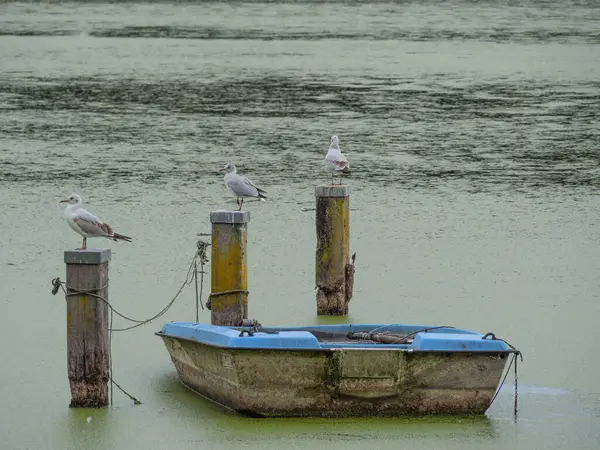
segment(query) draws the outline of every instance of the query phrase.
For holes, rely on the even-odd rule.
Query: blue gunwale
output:
[[[483,339],[484,334],[468,330],[449,327],[440,327],[421,325],[387,324],[346,324],[338,325],[278,326],[260,327],[267,332],[255,331],[253,336],[240,336],[240,331],[249,328],[219,326],[189,322],[171,322],[164,325],[157,335],[195,342],[210,346],[238,350],[272,350],[325,352],[340,349],[395,350],[413,352],[468,352],[511,353],[515,351],[500,339]],[[403,335],[412,335],[413,343],[395,344],[348,342],[320,342],[312,332],[343,336],[350,332],[373,332],[371,331],[388,332]],[[278,334],[268,333],[276,330]]]

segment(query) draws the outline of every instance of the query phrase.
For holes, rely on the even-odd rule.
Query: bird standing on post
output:
[[[77,233],[83,237],[82,247],[76,250],[83,250],[87,249],[87,237],[104,237],[116,241],[121,240],[131,242],[131,238],[114,232],[109,225],[101,221],[98,217],[84,209],[82,206],[82,198],[76,194],[72,194],[66,199],[59,202],[68,204],[64,212],[65,218],[69,226]]]
[[[325,159],[328,167],[332,172],[332,185],[334,185],[334,174],[339,172],[339,185],[343,184],[342,183],[342,174],[346,173],[350,173],[350,166],[346,156],[342,154],[339,145],[339,138],[335,135],[331,137],[331,143],[329,147],[328,152]]]
[[[224,181],[227,188],[232,195],[236,196],[237,200],[236,200],[239,207],[238,211],[241,211],[244,199],[245,198],[257,198],[262,201],[265,201],[266,195],[266,191],[259,188],[251,181],[247,178],[237,174],[235,165],[231,163],[227,163],[220,171],[225,172]]]

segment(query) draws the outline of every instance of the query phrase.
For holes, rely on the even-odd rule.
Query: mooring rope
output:
[[[523,356],[522,352],[517,349],[512,345],[503,339],[498,338],[497,339],[493,333],[488,333],[481,338],[486,340],[488,336],[492,336],[492,340],[498,340],[503,342],[511,348],[513,356],[499,386],[496,391],[489,404],[490,407],[495,400],[502,388],[510,372],[511,366],[514,364],[515,389],[514,394],[514,410],[513,408],[514,420],[516,421],[518,417],[518,357],[523,361]]]
[[[421,329],[415,331],[399,337],[397,343],[400,343],[410,337],[414,336],[419,333],[424,332],[426,333],[433,330],[447,328],[452,329],[456,328],[452,326],[448,326],[442,325],[444,326],[434,326]],[[369,333],[374,334],[376,330],[379,330],[396,326],[403,326],[400,324],[387,324],[375,328],[369,331]],[[386,335],[390,335],[390,331],[384,331],[378,334]]]
[[[133,401],[135,405],[141,404],[142,402],[130,394],[115,381],[113,377],[113,369],[112,346],[112,333],[113,313],[113,309],[111,308],[110,320],[109,327],[109,378],[111,383],[110,396],[110,404],[114,404],[113,398],[113,394],[114,390],[113,386],[115,386],[123,393],[127,396]]]
[[[514,419],[517,420],[518,416],[518,368],[517,363],[519,357],[523,362],[523,356],[522,352],[505,340],[500,338],[497,338],[494,333],[487,333],[481,338],[484,339],[498,340],[505,343],[511,350],[513,356],[499,386],[489,404],[490,407],[495,400],[503,386],[510,372],[511,367],[514,363],[515,390],[514,397]],[[438,329],[447,328],[452,329],[455,327],[449,326],[433,326],[415,331],[398,338],[398,343],[421,332],[427,332]],[[373,329],[368,332],[372,334],[378,330],[400,325],[398,324],[386,324]],[[379,334],[388,335],[389,331],[385,331]]]
[[[196,323],[199,323],[199,306],[204,309],[201,300],[203,291],[204,277],[204,266],[208,262],[207,253],[207,249],[210,244],[202,240],[197,240],[197,249],[188,269],[185,280],[173,298],[169,301],[165,307],[152,317],[142,320],[135,319],[125,315],[116,310],[108,300],[99,293],[108,287],[108,281],[104,286],[86,289],[76,289],[62,281],[57,277],[50,281],[53,287],[51,291],[52,295],[56,295],[61,288],[65,295],[65,301],[70,296],[87,295],[98,299],[104,302],[110,310],[109,337],[109,366],[111,386],[114,385],[137,404],[141,404],[141,402],[126,391],[118,384],[113,380],[112,357],[112,332],[123,331],[127,331],[149,323],[165,314],[173,305],[186,286],[195,281],[196,303]],[[126,320],[135,323],[131,326],[122,328],[113,328],[113,313]],[[200,264],[200,286],[198,286],[198,264]],[[113,402],[113,389],[111,389],[111,405]]]
[[[206,308],[211,311],[212,305],[212,299],[216,297],[224,296],[232,294],[238,294],[249,295],[249,291],[248,290],[240,289],[232,289],[234,290],[229,290],[218,292],[216,292],[209,294],[209,298],[207,302],[206,303]]]
[[[489,336],[494,340],[498,340],[503,342],[512,349],[513,357],[505,374],[500,385],[494,395],[490,403],[490,405],[492,404],[500,391],[510,371],[511,366],[514,361],[514,376],[515,380],[514,403],[514,408],[513,410],[515,422],[518,418],[518,357],[523,361],[523,356],[522,352],[505,340],[497,337],[492,333],[487,333],[481,338],[486,340]]]
[[[208,246],[211,245],[207,242],[202,240],[198,240],[197,245],[198,250],[196,254],[197,258],[195,258],[195,268],[194,272],[195,278],[196,302],[196,323],[199,323],[199,305],[204,311],[204,306],[201,301],[202,295],[203,294],[204,276],[205,273],[204,266],[208,261],[207,252]],[[200,287],[198,290],[198,275],[197,266],[198,260],[201,264],[200,277],[201,275],[200,283]]]
[[[518,360],[517,355],[518,355],[522,358],[522,354],[519,352],[514,354],[514,361],[515,365],[514,367],[515,385],[514,406],[514,418],[515,422],[517,421],[518,417],[518,368],[517,370]]]
[[[197,243],[197,250],[190,264],[184,281],[172,299],[168,302],[164,308],[150,318],[141,320],[135,319],[128,316],[117,311],[107,299],[97,293],[108,287],[108,283],[103,286],[98,288],[82,289],[76,289],[62,281],[57,277],[52,280],[52,294],[55,295],[61,287],[66,297],[70,296],[87,295],[97,298],[106,303],[111,310],[113,312],[122,318],[136,324],[128,327],[115,329],[111,327],[111,331],[126,331],[149,323],[165,314],[170,309],[184,289],[195,280],[197,284],[198,263],[200,263],[201,271],[200,288],[196,283],[196,321],[199,322],[199,315],[198,306],[203,306],[200,300],[202,296],[204,275],[204,267],[208,260],[206,253],[209,243],[199,240]]]
[[[65,297],[83,295],[88,295],[101,300],[107,304],[111,311],[115,313],[124,319],[132,322],[136,322],[141,324],[145,322],[131,318],[121,313],[114,309],[108,300],[104,297],[96,293],[103,290],[108,287],[108,283],[101,287],[96,288],[84,289],[77,289],[67,285],[66,283],[61,281],[59,277],[52,279],[53,290],[52,288],[52,293],[54,296],[61,287],[65,295]]]

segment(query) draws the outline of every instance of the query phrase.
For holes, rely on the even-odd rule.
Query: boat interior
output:
[[[391,324],[379,325],[357,325],[350,324],[346,325],[335,325],[296,327],[269,327],[255,326],[253,331],[274,334],[287,331],[305,331],[309,332],[315,336],[320,344],[371,344],[375,345],[388,344],[412,344],[415,335],[420,332],[453,333],[470,333],[470,332],[447,326],[431,326]],[[239,327],[241,331],[247,327]]]

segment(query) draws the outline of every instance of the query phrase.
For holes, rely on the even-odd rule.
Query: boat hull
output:
[[[437,414],[483,414],[490,405],[511,351],[417,351],[410,349],[384,348],[277,349],[230,348],[157,333],[162,338],[182,382],[189,388],[207,398],[242,414],[263,417],[320,417],[391,416]]]

